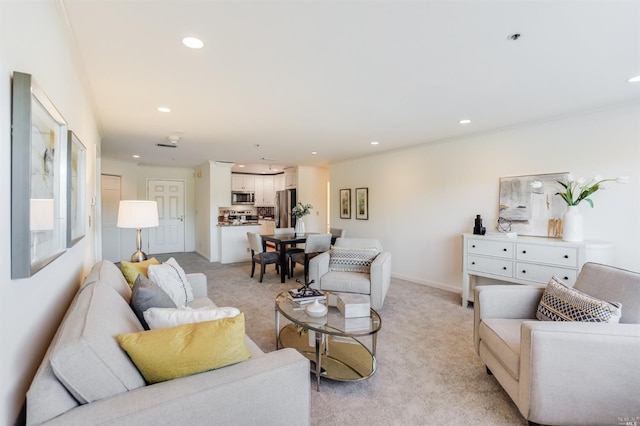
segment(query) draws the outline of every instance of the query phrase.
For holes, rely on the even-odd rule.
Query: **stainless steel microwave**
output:
[[[233,191],[231,194],[231,205],[253,205],[255,202],[255,196],[254,192]]]

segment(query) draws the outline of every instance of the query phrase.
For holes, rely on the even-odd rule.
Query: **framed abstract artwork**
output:
[[[351,219],[351,189],[340,189],[340,219]]]
[[[356,188],[355,192],[356,202],[356,219],[363,220],[369,220],[368,203],[368,188]]]
[[[566,183],[569,176],[568,172],[558,173],[518,176],[510,177],[501,177],[499,187],[499,208],[498,229],[503,232],[515,232],[521,235],[552,237],[561,237],[561,219],[566,209],[566,204],[561,197],[555,195],[559,188],[558,181]]]
[[[14,72],[12,80],[12,133],[11,137],[12,151],[11,212],[11,245],[12,249],[11,272],[12,279],[25,278],[34,274],[65,252],[67,245],[66,217],[67,207],[67,123],[30,74]]]
[[[86,163],[86,148],[72,131],[68,131],[67,150],[67,247],[71,247],[85,236],[85,225]]]

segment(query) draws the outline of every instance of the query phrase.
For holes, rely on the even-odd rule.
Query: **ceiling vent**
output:
[[[168,139],[170,143],[158,143],[157,146],[162,147],[173,148],[177,148],[178,144],[178,142],[182,139],[178,136],[168,136],[167,139]]]

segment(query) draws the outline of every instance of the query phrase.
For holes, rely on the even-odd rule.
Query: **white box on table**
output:
[[[336,305],[345,318],[368,317],[370,316],[370,301],[369,296],[357,294],[337,294]]]

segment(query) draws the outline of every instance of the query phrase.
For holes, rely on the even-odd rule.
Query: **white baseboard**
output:
[[[394,278],[399,279],[417,284],[431,287],[459,294],[461,295],[462,293],[461,289],[447,284],[421,279],[415,278],[416,277],[405,276],[400,274],[396,274],[392,273],[391,276]]]

